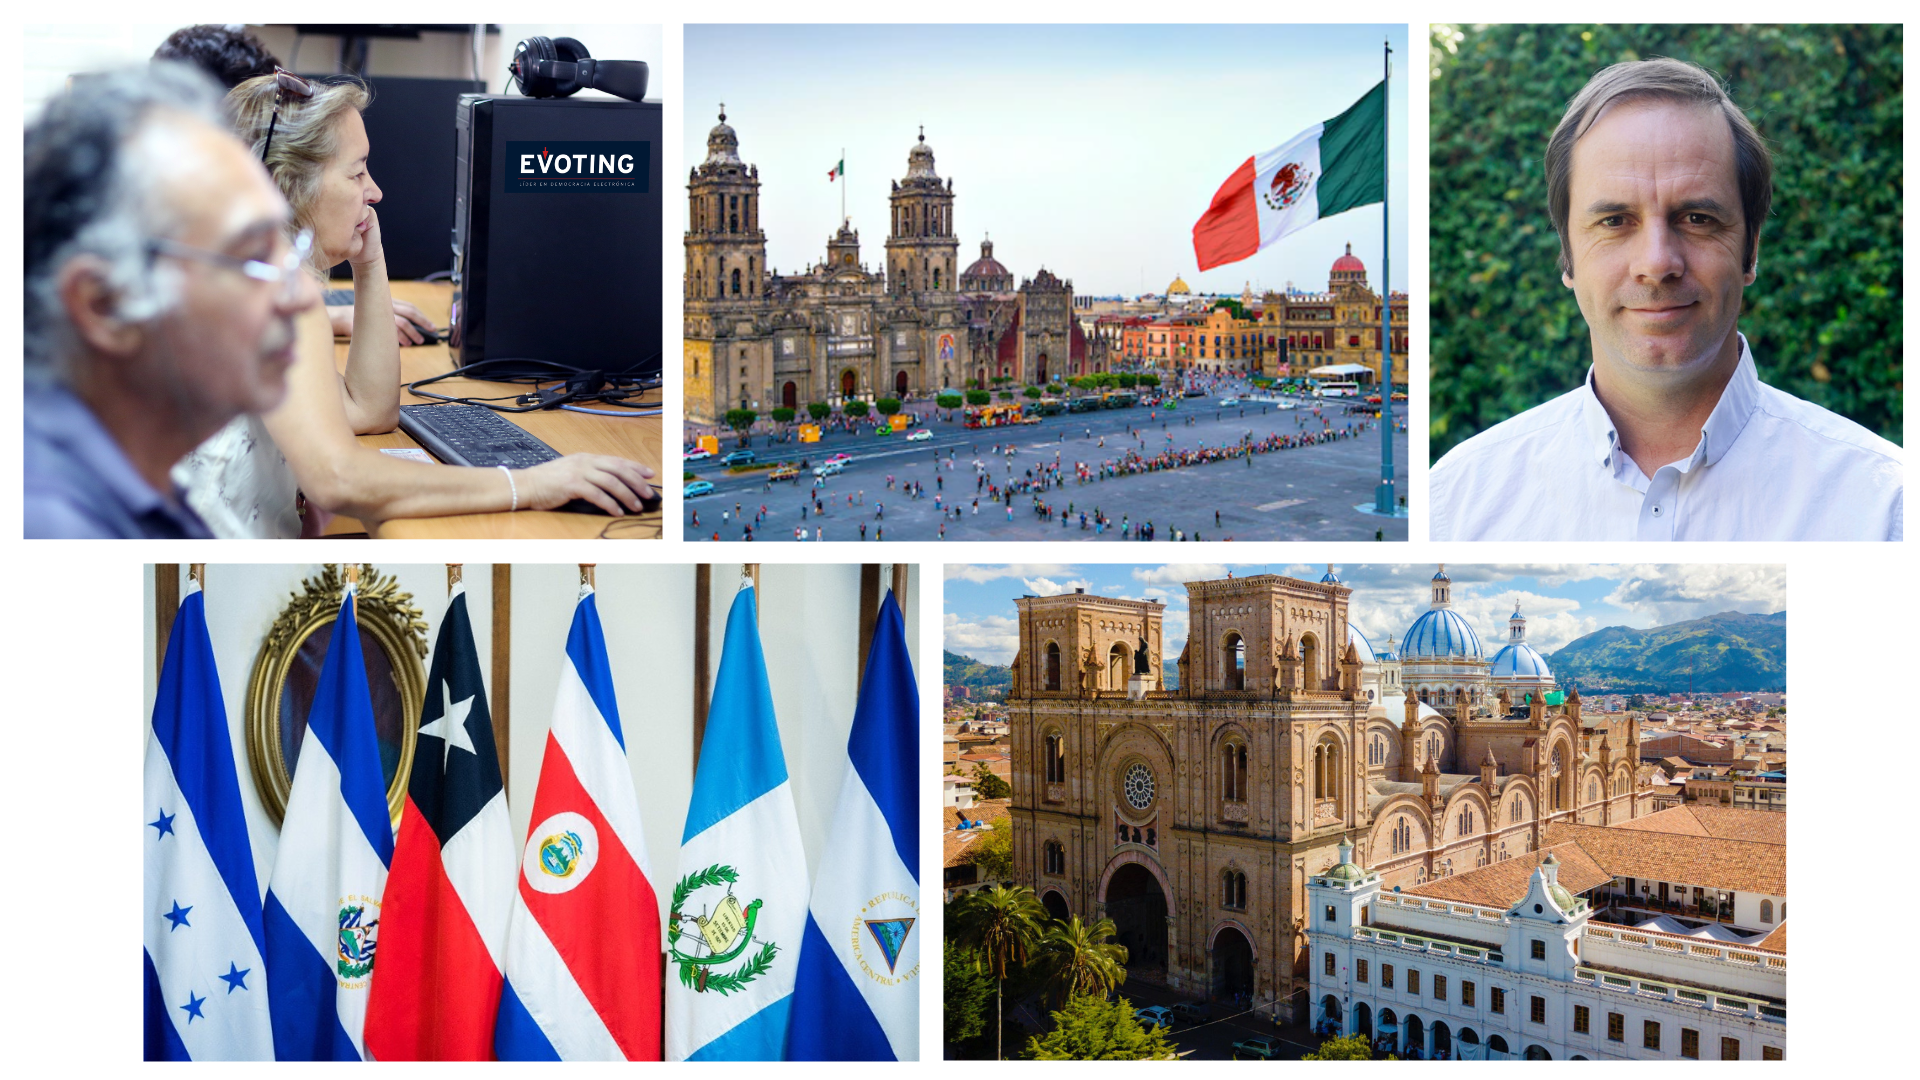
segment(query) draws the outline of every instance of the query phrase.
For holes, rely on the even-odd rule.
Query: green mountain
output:
[[[1729,611],[1683,623],[1646,629],[1612,626],[1574,640],[1547,658],[1556,680],[1563,686],[1576,685],[1584,692],[1651,693],[1717,692],[1733,690],[1762,691],[1785,689],[1786,612],[1760,616]]]
[[[965,686],[971,688],[1010,688],[1011,682],[1010,666],[986,665],[972,658],[943,650],[944,686]]]

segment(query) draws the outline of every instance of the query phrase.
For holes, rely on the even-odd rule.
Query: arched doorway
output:
[[[1436,1021],[1431,1025],[1432,1057],[1436,1060],[1453,1059],[1451,1033],[1447,1024],[1441,1021]]]
[[[1068,905],[1064,897],[1056,890],[1048,889],[1042,897],[1042,905],[1052,918],[1064,921],[1068,919],[1070,914]]]
[[[902,398],[906,397],[909,392],[909,379],[906,371],[900,371],[896,373],[895,382],[895,387],[896,395]]]
[[[788,381],[782,387],[781,395],[782,407],[789,409],[797,409],[797,384],[792,381]]]
[[[841,379],[841,397],[851,398],[855,395],[857,388],[857,375],[852,369],[844,370]]]
[[[1154,874],[1138,863],[1128,863],[1115,871],[1108,883],[1105,900],[1107,917],[1114,922],[1116,929],[1114,940],[1128,949],[1128,975],[1154,982],[1164,982],[1167,959],[1167,898]]]
[[[1245,644],[1238,632],[1229,632],[1223,642],[1222,653],[1225,680],[1225,688],[1232,691],[1239,691],[1245,689]]]
[[[1343,1014],[1338,998],[1330,994],[1323,997],[1320,1009],[1319,1021],[1325,1033],[1339,1035],[1343,1030]]]
[[[1130,674],[1128,662],[1129,658],[1129,649],[1124,643],[1116,642],[1110,648],[1108,660],[1108,689],[1121,690],[1126,689]]]
[[[1049,691],[1057,691],[1061,689],[1061,655],[1060,648],[1057,642],[1048,642],[1045,657],[1045,688]]]
[[[1457,1040],[1459,1051],[1458,1057],[1462,1060],[1481,1060],[1484,1056],[1478,1034],[1470,1028],[1462,1028],[1458,1035]]]
[[[1354,1005],[1354,1034],[1371,1039],[1373,1034],[1372,1025],[1372,1011],[1369,1005],[1363,1002]]]
[[[1375,1039],[1375,1049],[1391,1051],[1397,1049],[1399,1028],[1395,1011],[1390,1008],[1384,1008],[1380,1011],[1378,1028]]]
[[[1408,1014],[1404,1020],[1404,1047],[1408,1058],[1424,1057],[1425,1045],[1425,1027],[1418,1015]]]
[[[1536,1061],[1552,1060],[1550,1052],[1536,1044],[1532,1044],[1527,1047],[1524,1056],[1525,1060]]]
[[[1221,928],[1214,937],[1211,952],[1211,997],[1216,1000],[1236,1001],[1244,998],[1250,1001],[1253,990],[1253,956],[1250,943],[1238,928],[1230,925]]]
[[[1300,644],[1302,687],[1309,690],[1319,690],[1323,688],[1323,683],[1318,666],[1319,645],[1315,636],[1311,634],[1303,634]]]
[[[1037,359],[1035,369],[1035,383],[1041,385],[1047,384],[1048,378],[1048,356],[1042,352]]]
[[[1486,1043],[1486,1060],[1504,1060],[1510,1057],[1508,1044],[1501,1035],[1493,1034],[1488,1037]]]

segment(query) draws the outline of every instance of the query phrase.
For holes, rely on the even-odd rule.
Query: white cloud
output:
[[[1011,616],[985,616],[973,621],[962,621],[957,613],[947,612],[943,621],[943,647],[948,651],[972,657],[985,663],[1002,665],[1010,663],[1018,648],[1018,619]]]
[[[1181,586],[1188,582],[1226,578],[1230,568],[1225,564],[1169,564],[1165,565],[1137,567],[1130,572],[1134,580],[1147,584],[1159,584]]]
[[[1607,596],[1607,602],[1650,619],[1651,623],[1664,624],[1685,621],[1730,610],[1763,614],[1777,612],[1785,607],[1785,566],[1774,564],[1678,564],[1640,569],[1653,572],[1629,576]]]
[[[1023,579],[1027,588],[1034,596],[1049,597],[1064,594],[1076,589],[1091,589],[1091,583],[1083,578],[1062,583],[1043,577]]]
[[[984,583],[1005,578],[1039,576],[1072,572],[1072,566],[1065,564],[1019,564],[988,566],[949,563],[944,566],[944,580],[960,580],[975,583]]]

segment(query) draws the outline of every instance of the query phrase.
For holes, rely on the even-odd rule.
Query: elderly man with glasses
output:
[[[311,236],[287,237],[288,206],[259,163],[221,122],[216,87],[187,67],[161,63],[147,69],[80,78],[69,93],[51,103],[25,135],[25,276],[24,519],[26,536],[196,538],[210,535],[168,476],[173,464],[238,414],[270,411],[283,399],[295,351],[294,317],[319,302],[319,287],[301,268]]]

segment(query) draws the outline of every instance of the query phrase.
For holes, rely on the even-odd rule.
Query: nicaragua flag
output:
[[[806,908],[806,868],[797,817],[779,737],[756,623],[754,590],[744,579],[730,611],[684,834],[668,929],[667,1050],[669,1060],[780,1060],[784,1054]]]
[[[143,815],[153,816],[144,826],[144,913],[145,1059],[150,1060],[270,1060],[273,1052],[260,898],[227,721],[198,584],[191,582],[169,635],[145,756]]]
[[[271,995],[275,1054],[279,1060],[354,1060],[363,1058],[363,1030],[381,920],[381,902],[393,849],[393,834],[354,604],[356,585],[349,583],[333,629],[294,774],[265,905],[266,968]]]
[[[519,855],[518,890],[512,901],[505,973],[494,1044],[500,1060],[660,1060],[661,977],[659,907],[650,881],[639,810],[593,589],[583,584],[571,627],[526,841]]]
[[[847,749],[849,761],[833,821],[834,842],[818,865],[799,964],[789,1045],[790,1060],[917,1060],[920,979],[918,861],[914,781],[917,765],[919,700],[899,607],[891,591],[879,611]]]
[[[516,853],[486,695],[474,642],[464,585],[456,585],[436,641],[394,857],[383,900],[379,961],[373,976],[365,1042],[371,1057],[382,1060],[490,1060],[502,983],[508,921],[517,874]]]
[[[1278,148],[1247,159],[1220,188],[1192,231],[1195,253],[1200,271],[1248,258],[1287,235],[1322,218],[1385,199],[1385,165],[1386,81],[1381,82],[1341,115],[1308,128]]]

